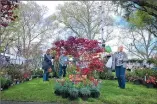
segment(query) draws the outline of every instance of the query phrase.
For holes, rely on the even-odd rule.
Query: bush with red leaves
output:
[[[151,76],[150,75],[146,81],[146,83],[151,83],[155,85],[157,85],[157,79],[155,77]]]
[[[53,50],[56,49],[58,57],[60,55],[60,51],[63,49],[65,49],[67,53],[67,55],[71,55],[77,59],[82,58],[81,61],[79,60],[81,63],[82,61],[86,64],[84,68],[80,70],[79,68],[76,69],[79,69],[81,74],[83,75],[87,75],[92,74],[95,70],[101,72],[103,71],[103,67],[104,65],[102,61],[103,60],[101,60],[97,57],[98,55],[98,53],[103,52],[103,48],[100,46],[98,41],[96,40],[91,40],[83,38],[78,38],[70,36],[66,41],[64,40],[62,40],[54,42],[54,46],[57,48],[53,48]]]
[[[0,0],[0,13],[1,11],[0,18],[0,27],[3,26],[3,27],[7,27],[8,25],[11,21],[15,21],[16,20],[18,16],[14,15],[13,10],[14,12],[14,9],[18,8],[18,1],[16,0]]]

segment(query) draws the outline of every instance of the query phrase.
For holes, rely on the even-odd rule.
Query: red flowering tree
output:
[[[67,40],[62,40],[54,42],[55,47],[51,48],[54,50],[56,50],[57,54],[56,56],[60,56],[60,51],[63,49],[65,49],[67,53],[67,55],[72,55],[75,59],[76,61],[77,59],[77,72],[80,72],[81,75],[88,75],[88,76],[93,74],[94,71],[99,71],[97,72],[103,71],[103,66],[104,66],[102,61],[99,56],[99,53],[103,52],[103,48],[100,46],[98,41],[96,40],[91,40],[83,38],[78,38],[70,36]],[[84,63],[86,65],[83,65]],[[83,66],[83,69],[82,67]]]
[[[0,0],[0,13],[1,11],[0,18],[0,27],[3,26],[4,27],[8,26],[8,25],[11,21],[15,21],[17,17],[14,13],[14,11],[17,7],[18,9],[18,1],[16,0]]]

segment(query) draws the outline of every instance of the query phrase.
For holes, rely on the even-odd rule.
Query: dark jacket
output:
[[[45,54],[44,57],[44,59],[42,63],[42,70],[43,68],[46,72],[52,65],[52,61],[51,63],[52,56],[47,54]]]

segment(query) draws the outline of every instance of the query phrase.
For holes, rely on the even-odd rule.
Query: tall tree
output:
[[[59,5],[57,8],[57,12],[53,15],[53,19],[55,20],[61,25],[62,29],[63,30],[69,32],[70,30],[70,34],[74,34],[79,37],[84,37],[90,39],[95,39],[97,35],[100,35],[100,30],[101,18],[101,14],[100,16],[101,11],[99,7],[101,6],[100,2],[92,1],[74,1],[72,2],[66,2],[62,5]],[[105,25],[111,26],[113,22],[111,17],[110,16],[106,14],[104,17],[105,21]],[[107,36],[103,38],[111,38],[109,40],[112,38],[109,35],[110,34],[111,36],[112,30],[112,28],[108,28],[107,35],[109,36]],[[110,7],[105,7],[108,8]],[[105,13],[107,13],[106,11]]]
[[[121,39],[122,44],[124,44],[127,50],[133,54],[133,55],[138,57],[142,59],[148,59],[152,57],[155,53],[156,52],[157,40],[155,37],[154,39],[154,35],[150,32],[148,30],[150,27],[143,29],[128,30],[130,29],[126,30],[122,29],[122,34],[124,34],[120,36],[120,41]]]
[[[153,36],[157,37],[156,32],[157,34],[157,23],[156,25],[157,21],[157,1],[153,0],[117,0],[119,1],[111,0],[115,2],[113,3],[119,4],[116,6],[120,6],[119,5],[123,8],[124,8],[125,12],[124,14],[126,19],[129,21],[135,13],[135,11],[138,11],[139,14],[139,12],[142,13],[142,17],[141,15],[137,15],[141,18],[142,21],[141,22],[145,23],[153,28],[153,31],[150,31],[155,35]],[[146,20],[149,18],[147,18],[148,16],[151,17],[152,21],[150,23],[150,20]],[[134,22],[135,26],[137,22]],[[143,27],[143,25],[140,26]],[[143,17],[144,16],[146,17]],[[139,27],[139,24],[138,25]]]
[[[37,48],[39,44],[40,46],[42,43],[43,42],[53,35],[54,29],[53,24],[52,26],[53,21],[48,17],[46,18],[44,17],[47,12],[47,8],[42,6],[40,6],[34,2],[28,2],[25,4],[21,4],[20,7],[20,19],[19,23],[20,25],[19,32],[16,34],[19,34],[18,41],[15,43],[18,47],[21,52],[21,55],[28,59],[33,57],[31,53],[34,51],[31,49]]]

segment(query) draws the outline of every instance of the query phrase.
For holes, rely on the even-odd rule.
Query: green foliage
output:
[[[108,71],[103,71],[105,72],[100,72],[99,74],[99,78],[102,79],[114,79],[114,76],[112,72]]]
[[[155,64],[157,67],[157,59],[153,58],[151,58],[146,61],[150,64],[154,63],[152,64]]]
[[[54,87],[55,90],[58,90],[62,87],[60,83],[56,83]]]
[[[2,89],[3,88],[6,86],[9,87],[12,83],[12,81],[3,77],[0,77],[0,80],[1,84],[0,84]]]
[[[71,88],[69,91],[70,96],[74,98],[77,98],[78,96],[78,94],[79,92],[77,88]]]
[[[157,77],[157,71],[156,70],[148,69],[136,69],[135,71],[131,72],[127,72],[126,75],[126,79],[129,81],[133,81],[137,79],[141,79],[144,80],[144,78],[146,75],[149,76],[153,76]]]
[[[91,93],[89,88],[85,87],[83,88],[81,88],[80,91],[81,95],[90,96]]]
[[[35,70],[33,70],[33,74],[39,77],[42,77],[43,75],[43,70],[39,69]]]
[[[21,80],[22,80],[23,76],[21,70],[17,68],[11,68],[7,69],[8,76],[9,75],[11,75],[12,80],[16,79]]]
[[[132,14],[133,15],[129,18],[129,22],[135,25],[135,26],[141,28],[139,27],[143,27],[147,25],[152,23],[153,21],[154,23],[154,20],[152,16],[147,13],[143,11],[137,10],[136,12]]]
[[[96,98],[98,98],[100,96],[100,92],[98,88],[97,87],[93,87],[90,89],[91,95],[91,97]]]
[[[1,77],[0,76],[1,87],[3,88],[7,82],[7,80],[5,78]]]

